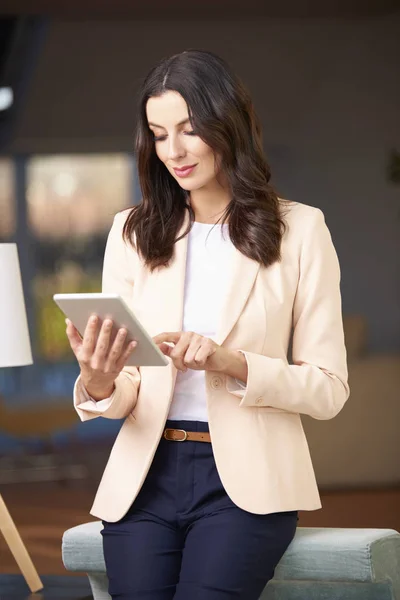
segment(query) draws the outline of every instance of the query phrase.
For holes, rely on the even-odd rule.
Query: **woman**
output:
[[[315,510],[321,506],[300,414],[307,414],[317,419],[330,419],[340,411],[349,395],[339,287],[339,266],[328,228],[319,209],[278,199],[269,184],[270,174],[262,149],[260,128],[248,93],[222,60],[208,52],[188,51],[163,61],[149,73],[141,92],[136,148],[143,199],[140,205],[116,215],[107,241],[103,272],[103,291],[120,293],[169,359],[168,367],[124,367],[127,357],[135,348],[127,345],[124,331],[111,343],[109,323],[89,322],[82,340],[70,322],[67,327],[68,338],[82,370],[74,389],[74,403],[82,421],[98,417],[125,419],[110,456],[91,513],[103,520],[103,539],[110,594],[114,599],[179,600],[257,600],[295,534],[298,510]],[[286,357],[292,331],[292,365]]]

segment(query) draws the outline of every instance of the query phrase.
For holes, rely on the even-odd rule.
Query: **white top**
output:
[[[234,247],[229,237],[228,225],[210,224],[194,222],[188,237],[187,257],[184,296],[183,331],[191,331],[212,339],[215,337],[220,316],[227,291],[227,283],[233,263],[233,255]],[[205,381],[205,371],[188,369],[185,373],[178,370],[173,398],[171,403],[168,419],[179,420],[208,421]],[[227,384],[229,391],[240,390],[244,391],[246,387],[242,382],[228,377]],[[109,398],[96,402],[98,408],[107,408],[110,402]]]
[[[227,225],[209,224],[194,222],[188,238],[184,301],[183,331],[191,331],[206,337],[214,339],[227,288],[227,282],[233,262],[232,259],[233,245],[230,240]],[[206,401],[205,371],[188,369],[185,373],[178,370],[174,393],[168,417],[169,419],[203,421],[208,421]]]

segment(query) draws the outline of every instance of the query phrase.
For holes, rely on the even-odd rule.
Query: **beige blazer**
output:
[[[309,451],[300,416],[301,412],[320,420],[333,418],[342,408],[349,395],[348,379],[341,308],[340,271],[337,257],[323,214],[319,209],[297,203],[290,203],[286,217],[288,228],[282,241],[282,261],[266,268],[236,251],[225,306],[221,314],[215,341],[225,347],[244,351],[248,365],[247,390],[239,390],[230,378],[216,372],[205,372],[210,432],[217,469],[227,493],[236,505],[250,512],[262,514],[281,511],[319,509],[321,505]],[[139,492],[150,466],[165,425],[174,389],[176,370],[171,363],[164,367],[125,368],[116,379],[116,388],[109,402],[101,408],[87,397],[79,378],[74,387],[74,405],[82,421],[100,417],[125,419],[110,455],[90,514],[112,523],[123,517]],[[180,331],[182,327],[187,236],[176,243],[174,259],[169,267],[150,273],[130,246],[123,243],[122,229],[128,210],[116,215],[107,240],[103,270],[103,291],[120,293],[152,336],[167,331]],[[286,359],[293,327],[292,364]]]

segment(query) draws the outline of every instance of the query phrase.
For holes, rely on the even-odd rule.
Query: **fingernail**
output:
[[[68,326],[70,322],[68,318],[66,318],[65,321],[66,325]]]
[[[91,323],[94,324],[97,322],[97,318],[96,316],[92,316],[91,319]]]

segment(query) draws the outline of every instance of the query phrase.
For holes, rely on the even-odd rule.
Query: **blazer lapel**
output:
[[[254,284],[260,267],[259,263],[245,256],[235,248],[233,261],[224,302],[219,321],[219,325],[214,339],[217,344],[222,345],[230,333],[240,316],[244,308]]]
[[[152,297],[155,303],[152,311],[147,314],[146,324],[149,331],[154,335],[168,331],[181,331],[183,324],[184,296],[188,237],[187,235],[175,244],[174,256],[168,268],[164,268],[151,275]],[[216,334],[214,339],[219,345],[223,344],[239,318],[243,310],[252,289],[260,267],[259,263],[245,256],[234,247],[227,288]],[[190,219],[187,215],[178,236],[184,232]]]
[[[169,266],[161,269],[151,276],[152,282],[152,292],[157,304],[157,308],[152,314],[152,321],[151,328],[154,332],[154,335],[164,332],[171,331],[169,332],[181,331],[183,321],[184,291],[188,237],[187,235],[175,244],[174,255]],[[179,233],[179,237],[184,232],[188,224],[189,220],[187,216]]]

